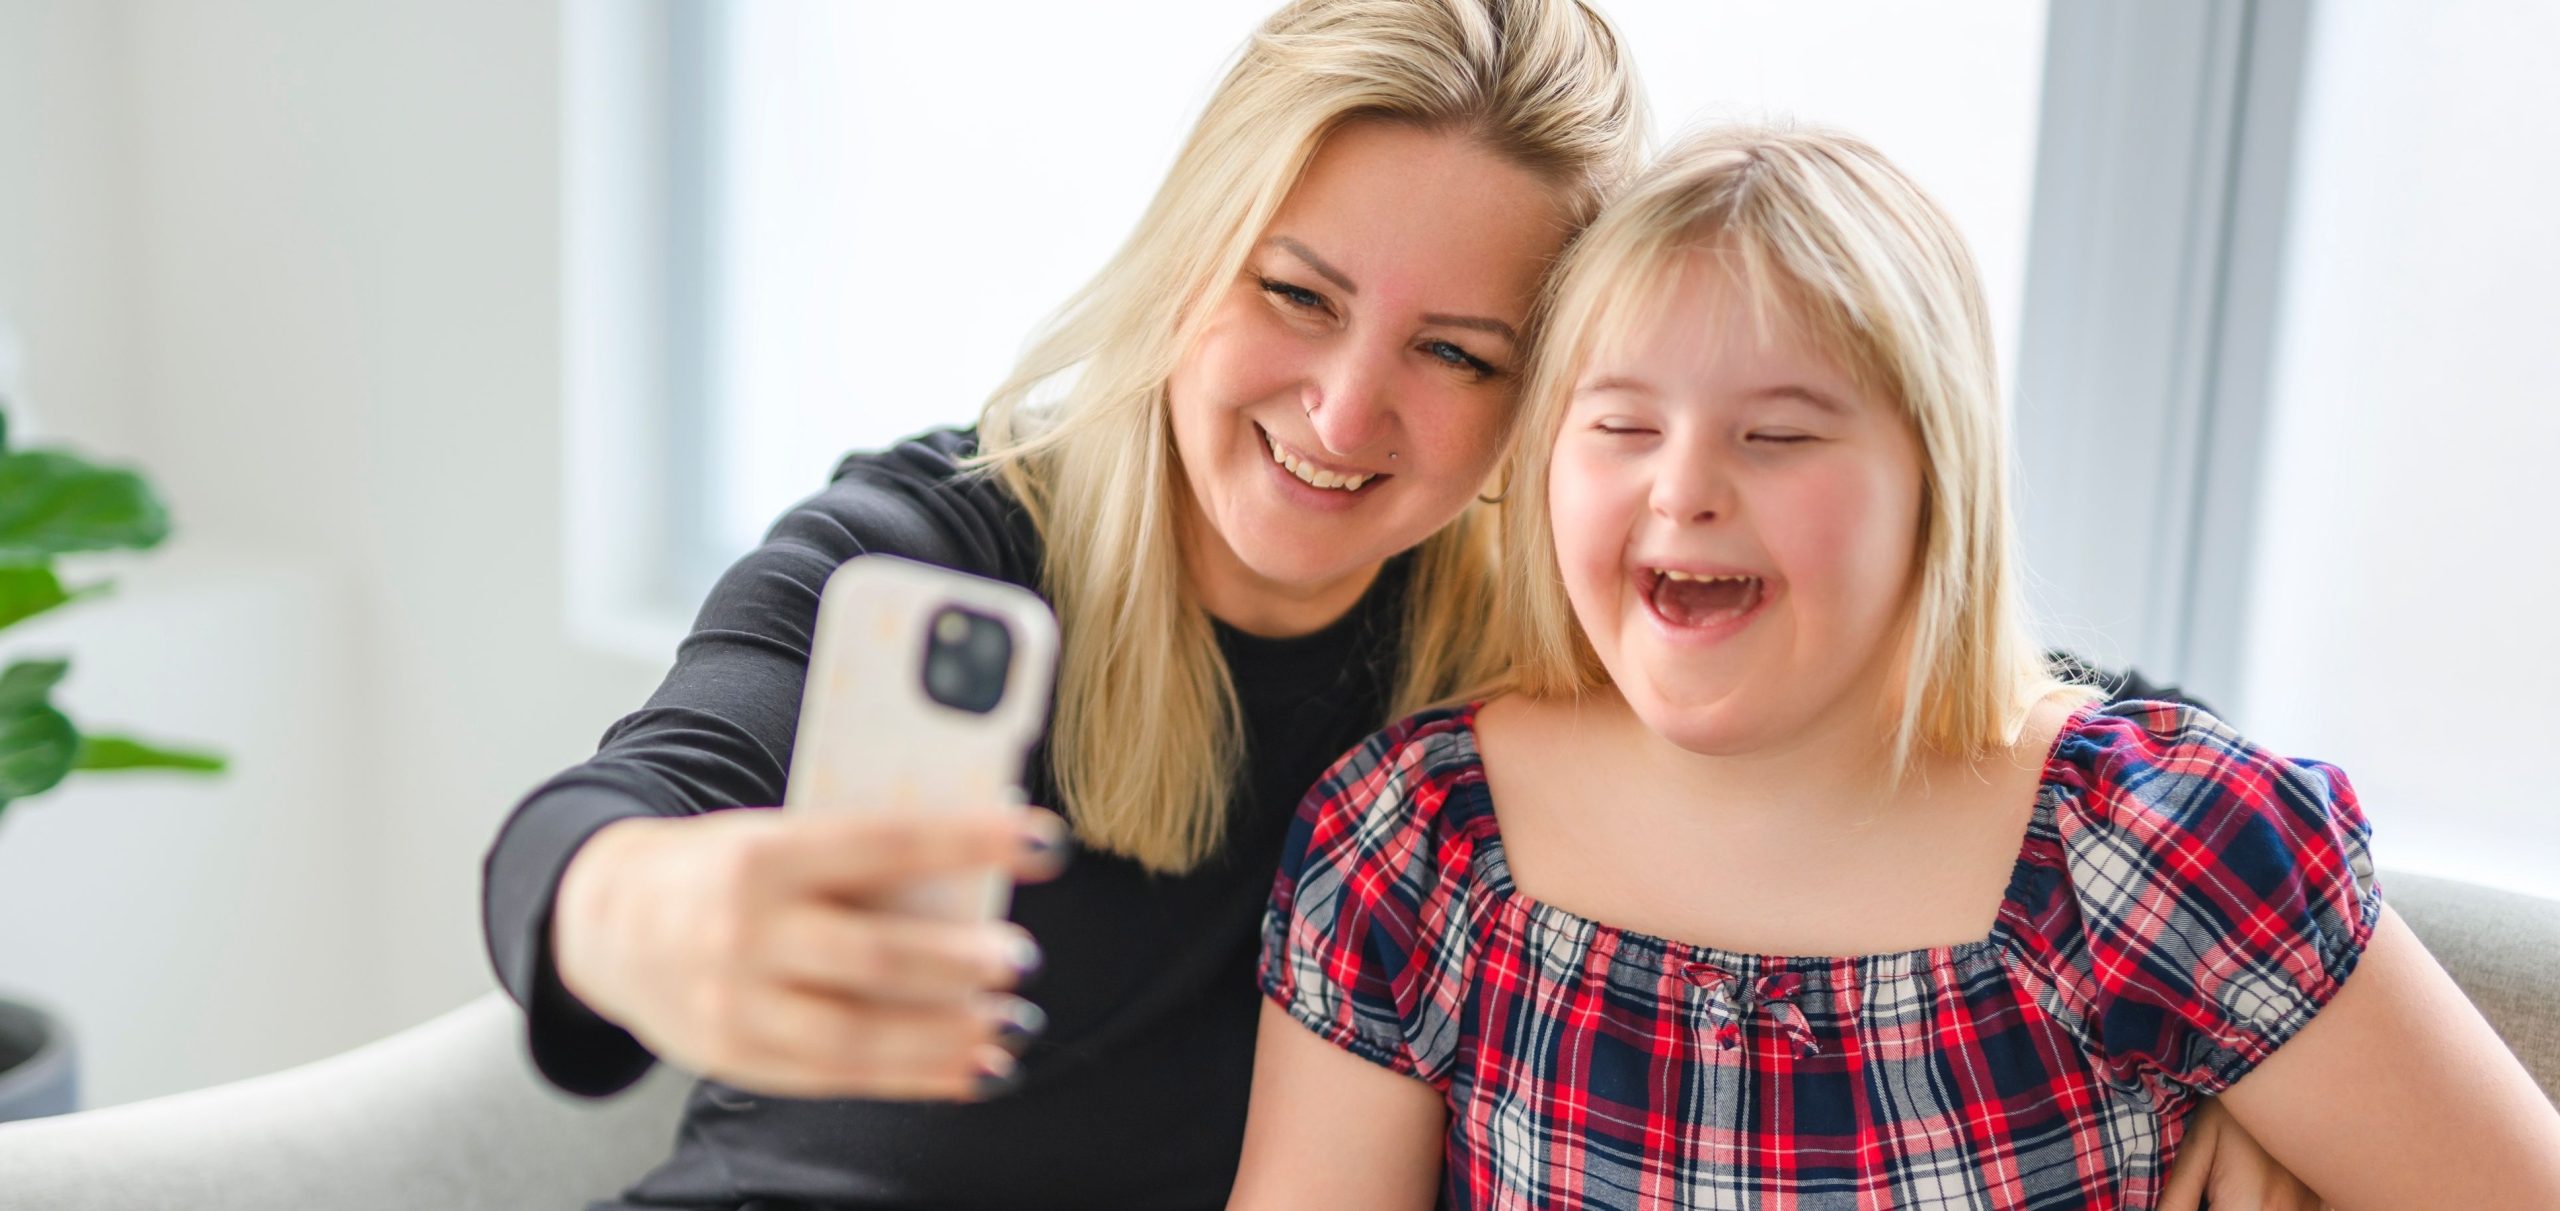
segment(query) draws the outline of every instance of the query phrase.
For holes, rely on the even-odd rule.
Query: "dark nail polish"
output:
[[[1072,857],[1076,845],[1062,819],[1053,814],[1043,814],[1036,818],[1035,824],[1022,835],[1026,853],[1043,862],[1050,871],[1062,870]]]
[[[1008,947],[1007,962],[1015,975],[1015,987],[1024,987],[1032,983],[1041,971],[1044,964],[1042,953],[1036,942],[1027,937],[1016,937]]]
[[[969,1092],[980,1098],[999,1098],[1021,1087],[1021,1067],[1008,1073],[987,1073],[978,1077],[978,1087]]]
[[[1045,1013],[1032,1003],[1016,998],[1001,1008],[996,1026],[996,1042],[1014,1055],[1019,1055],[1046,1029],[1047,1021]]]
[[[974,1096],[980,1099],[989,1099],[1006,1095],[1018,1089],[1022,1080],[1021,1069],[1013,1067],[1002,1073],[984,1073],[979,1076],[973,1090]]]

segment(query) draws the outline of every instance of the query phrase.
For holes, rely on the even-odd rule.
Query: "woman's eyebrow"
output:
[[[1357,297],[1358,289],[1350,279],[1301,242],[1287,236],[1271,236],[1264,243],[1278,247],[1294,255],[1346,295]],[[1497,318],[1441,314],[1427,314],[1422,317],[1426,323],[1484,331],[1501,336],[1515,345],[1519,343],[1518,334],[1512,325]]]
[[[1483,317],[1436,314],[1426,314],[1422,317],[1426,323],[1486,331],[1503,337],[1514,344],[1519,344],[1518,335],[1511,325],[1501,320]]]
[[[1321,276],[1348,295],[1356,296],[1358,292],[1356,285],[1347,277],[1300,242],[1286,236],[1272,236],[1265,243],[1279,247],[1295,255]]]

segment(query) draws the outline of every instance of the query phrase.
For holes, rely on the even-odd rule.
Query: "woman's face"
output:
[[[1172,431],[1194,507],[1184,538],[1190,578],[1212,614],[1251,630],[1281,634],[1317,628],[1347,609],[1386,558],[1421,543],[1482,491],[1507,429],[1524,348],[1519,338],[1545,272],[1567,238],[1566,214],[1545,181],[1463,137],[1387,123],[1355,123],[1330,135],[1262,234],[1235,279],[1211,295],[1204,327],[1168,380]]]

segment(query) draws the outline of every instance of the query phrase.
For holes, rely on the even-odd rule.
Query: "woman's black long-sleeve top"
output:
[[[1106,853],[1081,853],[1057,881],[1019,888],[1011,915],[1039,940],[1046,967],[1025,995],[1047,1011],[1050,1026],[1025,1057],[1023,1086],[1002,1099],[970,1104],[774,1099],[700,1082],[689,1098],[671,1158],[612,1206],[720,1206],[1216,1208],[1223,1205],[1238,1161],[1258,1010],[1254,976],[1259,923],[1293,809],[1328,764],[1385,723],[1407,574],[1396,560],[1345,618],[1314,635],[1278,641],[1217,629],[1241,702],[1246,761],[1225,853],[1185,876],[1158,876]],[[578,1003],[559,983],[546,942],[561,870],[584,839],[613,820],[782,802],[819,591],[836,566],[860,552],[888,552],[1038,589],[1042,544],[1024,509],[995,479],[961,472],[973,435],[948,431],[845,460],[827,489],[796,507],[715,586],[662,686],[642,708],[613,725],[596,756],[544,783],[514,810],[486,858],[483,908],[488,946],[503,985],[525,1009],[536,1067],[563,1090],[601,1096],[629,1086],[654,1060],[639,1042]],[[1034,802],[1056,803],[1043,751],[1027,782]]]

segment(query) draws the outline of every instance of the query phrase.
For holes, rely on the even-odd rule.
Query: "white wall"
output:
[[[133,263],[126,244],[131,197],[125,90],[121,86],[125,36],[122,5],[63,3],[53,0],[0,0],[0,393],[20,401],[12,414],[23,422],[29,399],[59,402],[47,427],[70,438],[116,448],[133,438],[130,324]],[[15,380],[8,365],[13,345],[23,361]]]
[[[2549,204],[2560,183],[2560,99],[2547,66],[2560,54],[2560,7],[2466,0],[2447,4],[2340,3],[2319,8],[2311,56],[2284,327],[2280,337],[2247,671],[2251,730],[2283,750],[2341,763],[2375,819],[2380,859],[2560,896],[2560,795],[2550,761],[2560,729],[2559,542],[2550,519],[2560,500],[2560,361],[2551,354],[2560,319],[2560,233]]]
[[[0,6],[0,96],[36,118],[0,127],[0,292],[27,319],[19,323],[46,427],[151,470],[180,520],[165,576],[135,578],[126,615],[73,618],[79,710],[227,747],[241,764],[228,789],[103,784],[12,807],[0,847],[0,983],[67,1003],[91,1028],[94,1105],[319,1055],[447,1008],[491,986],[477,924],[478,859],[512,800],[545,775],[586,755],[604,726],[644,698],[663,664],[584,652],[565,635],[563,619],[558,5],[517,0],[17,0]],[[50,911],[104,869],[120,871],[113,914]],[[308,962],[153,962],[163,952],[301,954]],[[248,882],[278,886],[269,909],[222,908],[216,890]],[[73,817],[143,821],[111,847]],[[186,704],[225,685],[241,687],[237,710],[196,712]],[[202,833],[160,828],[181,801]]]
[[[218,782],[156,774],[80,776],[53,794],[11,805],[0,823],[0,994],[31,995],[67,1018],[79,1042],[86,1104],[100,1105],[257,1074],[366,1041],[388,1021],[378,894],[378,814],[349,808],[361,798],[358,657],[346,584],[312,562],[195,542],[121,571],[115,595],[13,631],[8,653],[70,653],[74,671],[55,697],[77,721],[96,729],[220,747],[234,765]]]

